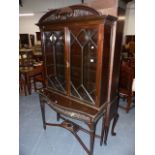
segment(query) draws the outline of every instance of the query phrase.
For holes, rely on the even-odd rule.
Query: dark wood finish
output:
[[[103,34],[104,30],[103,32],[104,28],[103,25],[100,24],[99,28],[98,37],[98,51],[97,66],[96,81],[97,79],[96,84],[96,106],[97,106],[99,107],[101,103],[100,100],[102,94],[100,93],[103,93],[99,90],[101,90],[101,80],[102,82],[101,77],[102,71],[101,73],[102,69],[103,54],[102,50],[103,52],[103,47],[105,44],[103,46],[104,39],[105,39]],[[107,61],[108,63],[108,60]]]
[[[133,100],[132,97],[134,96],[134,92],[132,90],[133,79],[135,78],[134,64],[134,60],[126,59],[124,60],[122,60],[120,72],[119,90],[119,93],[120,97],[127,100],[127,105],[125,106],[121,106],[120,104],[120,107],[125,109],[127,113],[128,113],[131,108],[132,100]]]
[[[114,27],[113,31],[114,37],[115,38],[112,42],[112,50],[110,58],[110,64],[108,88],[108,104],[106,113],[104,118],[103,129],[101,133],[101,143],[100,143],[102,146],[103,140],[104,137],[104,142],[106,145],[110,124],[112,119],[114,119],[113,123],[114,125],[118,117],[118,108],[119,100],[118,96],[119,92],[119,82],[120,64],[121,60],[120,62],[121,57],[120,56],[122,49],[122,44],[124,25],[124,20],[119,19],[119,16],[125,16],[126,6],[126,2],[125,2],[122,0],[120,0],[118,3],[117,13],[118,19],[116,23],[114,23]],[[114,129],[112,127],[112,133],[114,132]],[[116,135],[114,134],[112,134],[112,135]]]
[[[135,42],[135,35],[126,35],[125,38],[125,44],[127,44],[132,41]]]
[[[116,18],[111,16],[102,15],[97,11],[89,7],[82,5],[77,5],[53,10],[45,14],[39,21],[37,25],[39,26],[41,33],[42,49],[44,57],[44,66],[45,72],[46,88],[40,90],[39,92],[44,128],[46,125],[63,127],[70,130],[85,150],[88,155],[93,155],[95,137],[96,125],[99,119],[103,116],[103,123],[101,135],[101,145],[104,138],[104,143],[106,143],[109,129],[110,121],[114,119],[112,130],[112,134],[115,135],[114,130],[118,117],[117,108],[118,110],[118,80],[115,80],[114,76],[118,77],[118,74],[119,54],[121,39],[121,33],[116,39],[118,43],[117,50],[118,51],[112,50],[112,40],[114,36],[114,30],[116,26]],[[89,133],[90,137],[90,148],[88,149],[78,135],[76,134],[78,130],[86,131],[73,122],[66,120],[61,124],[47,123],[45,119],[45,112],[43,104],[48,104],[57,114],[57,119],[63,118],[63,115],[69,118],[77,119],[86,123],[90,129]],[[118,26],[118,30],[122,29]]]
[[[135,58],[135,35],[126,35],[125,38],[125,42],[122,49],[122,58]]]

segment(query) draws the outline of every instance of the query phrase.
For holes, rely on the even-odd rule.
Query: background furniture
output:
[[[120,34],[116,39],[117,42],[116,51],[110,49],[114,49],[111,42],[114,36],[112,32],[114,32],[116,18],[111,16],[102,15],[94,9],[83,5],[76,5],[69,7],[50,11],[43,16],[39,21],[38,25],[41,31],[44,59],[46,88],[40,90],[39,93],[43,124],[45,130],[47,125],[52,126],[57,126],[65,128],[71,132],[89,155],[93,155],[94,140],[97,136],[101,141],[101,146],[104,138],[104,143],[106,143],[111,119],[115,119],[112,126],[112,135],[115,135],[114,130],[118,117],[118,89],[117,87],[119,61],[119,45],[121,42]],[[48,104],[51,108],[57,112],[57,117],[58,121],[60,118],[64,120],[61,124],[57,124],[46,122],[45,115],[45,104]],[[77,134],[80,129],[90,135],[90,148],[89,150]],[[103,123],[101,133],[101,137],[95,134],[96,125],[98,121],[103,115]],[[86,123],[90,130],[86,130],[69,119],[70,118],[77,119]],[[118,22],[119,30],[123,25]],[[67,120],[64,116],[68,116]]]
[[[32,88],[32,83],[34,86],[35,92],[37,89],[36,81],[37,83],[38,81],[42,83],[42,87],[44,87],[45,81],[44,82],[43,66],[41,65],[37,65],[39,66],[31,67],[20,67],[19,71],[20,73],[20,88],[21,88],[20,90],[24,88],[24,93],[25,95],[29,94],[30,96]]]
[[[120,97],[126,100],[127,102],[128,103],[124,106],[125,105],[118,105],[122,108],[125,109],[127,113],[128,113],[131,107],[133,107],[132,104],[135,94],[135,91],[133,91],[132,87],[134,83],[135,75],[135,35],[126,35],[125,38],[125,43],[122,49],[122,58],[120,70],[119,90]]]
[[[30,34],[30,39],[32,48],[35,44],[35,36],[32,34]]]
[[[122,53],[122,57],[125,58],[135,58],[135,35],[126,35],[125,38],[125,42],[123,46]]]
[[[35,42],[35,36],[32,34],[19,34],[20,39],[19,42],[20,48],[32,48],[30,47],[34,46]]]
[[[36,37],[37,41],[41,41],[41,32],[36,32]]]
[[[33,58],[36,59],[34,60],[38,62],[43,61],[43,56],[41,46],[40,44],[36,44],[33,48]]]
[[[120,78],[119,89],[119,93],[120,97],[126,99],[127,101],[127,102],[126,106],[119,105],[121,108],[125,109],[127,113],[128,113],[132,105],[133,97],[135,94],[136,93],[132,90],[133,82],[133,81],[135,77],[135,70],[134,59],[126,59],[122,60],[120,72]]]
[[[125,44],[127,44],[132,41],[133,42],[135,42],[135,35],[126,35],[125,38]]]
[[[33,51],[34,50],[30,49],[23,48],[19,50],[19,66],[22,67],[32,67],[33,65],[34,60],[33,59]]]
[[[19,50],[19,83],[20,87],[19,91],[21,92],[23,91],[25,95],[30,94],[31,94],[31,85],[32,81],[36,92],[37,86],[36,84],[38,81],[42,83],[43,87],[45,82],[44,83],[43,71],[43,67],[42,62],[39,61],[37,56],[37,62],[34,58],[33,50],[32,48],[30,49],[23,48]]]

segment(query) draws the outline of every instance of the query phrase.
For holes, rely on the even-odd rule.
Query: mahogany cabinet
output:
[[[37,25],[39,26],[41,33],[41,37],[42,49],[44,57],[44,67],[46,83],[46,88],[39,90],[40,102],[44,128],[45,130],[47,125],[64,127],[70,131],[74,135],[85,150],[89,155],[93,154],[94,141],[95,137],[101,138],[101,145],[104,137],[104,142],[106,143],[110,121],[110,118],[114,118],[114,122],[112,128],[112,133],[114,136],[114,129],[118,116],[117,112],[118,102],[118,94],[111,99],[110,97],[112,92],[117,90],[111,90],[112,80],[111,74],[114,68],[113,63],[112,51],[113,27],[116,18],[112,16],[103,15],[94,9],[83,5],[75,5],[69,7],[52,10],[45,14],[39,21]],[[60,118],[64,120],[64,122],[60,124],[54,124],[45,121],[45,104],[48,104],[53,110],[57,112],[58,121]],[[90,148],[89,150],[76,133],[80,130],[82,130],[90,135]],[[96,124],[100,118],[103,118],[103,123],[101,131],[101,136],[96,135],[95,132]],[[89,131],[76,124],[68,118],[78,119],[86,123],[90,129]],[[113,113],[109,113],[109,109],[113,109]]]

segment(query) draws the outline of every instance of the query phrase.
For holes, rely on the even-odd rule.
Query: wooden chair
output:
[[[126,99],[127,103],[127,105],[125,106],[118,105],[122,108],[125,109],[127,113],[128,113],[131,108],[132,103],[132,99],[135,94],[132,89],[133,80],[135,76],[134,68],[134,64],[133,61],[128,61],[124,60],[126,61],[122,61],[120,70],[120,74],[119,89],[119,94],[120,98]]]
[[[45,87],[45,80],[43,72],[43,65],[39,66],[38,65],[38,70],[42,71],[41,72],[41,74],[39,74],[35,76],[34,75],[33,81],[34,79],[34,88],[36,92],[37,90],[41,88],[37,88],[37,82],[38,82],[42,83],[42,87]]]

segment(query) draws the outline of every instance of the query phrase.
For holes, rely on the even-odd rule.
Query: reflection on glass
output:
[[[96,91],[95,87],[96,83],[96,70],[97,50],[97,30],[95,29],[81,29],[80,31],[75,29],[74,30],[70,30],[71,38],[71,50],[70,54],[71,66],[71,95],[82,100],[87,102],[91,104],[93,104],[95,103]]]
[[[46,46],[45,44],[46,62],[47,70],[48,82],[48,86],[52,87],[52,88],[60,91],[65,93],[66,92],[65,87],[66,89],[65,73],[65,69],[64,52],[64,32],[62,31],[55,31],[53,32],[45,32],[45,39]]]

